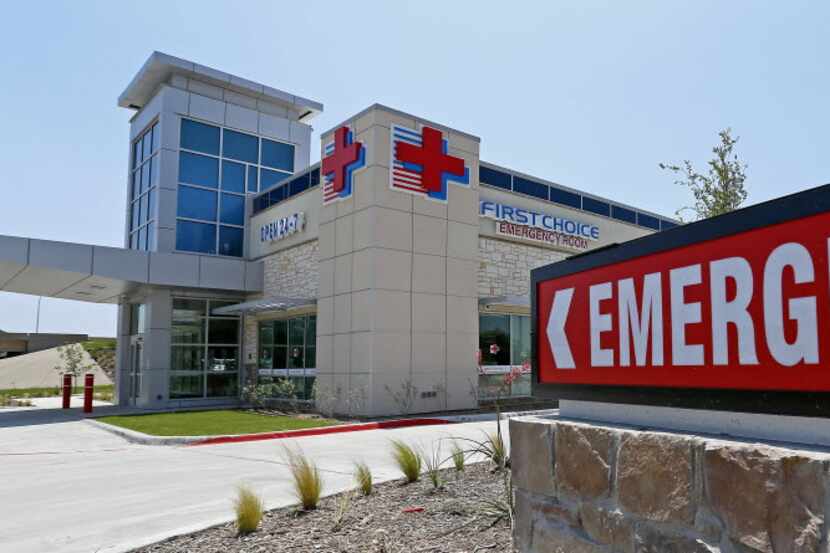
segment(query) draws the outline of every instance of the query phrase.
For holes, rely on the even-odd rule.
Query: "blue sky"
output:
[[[721,129],[730,125],[741,139],[737,151],[747,163],[750,204],[830,182],[830,122],[827,30],[830,26],[830,3],[825,1],[755,2],[694,1],[452,2],[442,1],[384,2],[153,2],[17,2],[5,7],[0,60],[0,119],[4,136],[0,156],[0,234],[122,246],[129,111],[117,107],[115,100],[152,50],[159,50],[324,102],[325,112],[314,124],[317,131],[326,129],[377,101],[480,136],[482,159],[668,215],[689,202],[689,195],[657,167],[658,162],[690,159],[702,168]],[[76,331],[114,335],[115,308],[44,298],[40,331]],[[34,331],[36,297],[0,293],[0,330]]]

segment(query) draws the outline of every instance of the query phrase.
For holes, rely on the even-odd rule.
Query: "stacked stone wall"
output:
[[[517,512],[514,535],[519,552],[548,553],[828,553],[826,516],[830,509],[830,453],[724,440],[684,434],[655,432],[537,418],[511,419],[510,423],[511,457]]]
[[[529,295],[531,269],[552,263],[567,258],[568,254],[544,248],[514,242],[510,242],[489,238],[479,237],[479,243],[480,265],[478,275],[478,289],[480,297],[491,297],[507,295]]]

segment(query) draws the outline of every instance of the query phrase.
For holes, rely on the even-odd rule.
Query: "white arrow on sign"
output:
[[[573,288],[556,290],[552,304],[551,312],[547,327],[547,335],[553,356],[555,365],[559,369],[574,369],[575,366],[568,340],[564,330],[565,323],[566,323],[574,290]]]

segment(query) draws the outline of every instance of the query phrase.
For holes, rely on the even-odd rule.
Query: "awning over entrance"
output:
[[[0,235],[0,291],[4,291],[101,303],[118,303],[120,296],[142,285],[150,285],[195,288],[249,293],[262,291],[263,274],[262,263],[200,255],[148,252],[109,247],[23,238]]]
[[[530,300],[529,296],[515,295],[505,295],[501,296],[485,297],[479,299],[479,305],[482,310],[489,311],[497,311],[503,309],[530,309]]]
[[[316,299],[300,298],[294,298],[279,296],[270,297],[214,309],[213,313],[219,315],[229,315],[252,314],[271,311],[285,311],[298,308],[316,306]]]

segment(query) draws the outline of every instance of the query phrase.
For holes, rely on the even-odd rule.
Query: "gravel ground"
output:
[[[313,553],[344,552],[354,553],[514,553],[509,522],[496,516],[487,501],[505,501],[505,485],[502,475],[491,473],[488,463],[467,465],[465,472],[457,473],[452,469],[441,471],[446,484],[436,492],[425,475],[418,483],[403,485],[401,480],[376,486],[374,495],[367,497],[351,492],[324,499],[316,511],[301,513],[292,507],[267,512],[258,531],[245,537],[237,537],[233,522],[191,534],[176,537],[138,549],[133,553]]]

